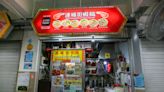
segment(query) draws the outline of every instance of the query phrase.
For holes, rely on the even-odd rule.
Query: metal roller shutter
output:
[[[145,82],[146,92],[164,92],[164,41],[154,42],[147,41],[143,40],[141,40],[141,52],[142,64],[145,80]]]
[[[20,53],[20,49],[21,47],[20,42],[6,41],[8,42],[0,42],[0,92],[15,92],[16,82],[16,78],[18,69],[19,61]]]

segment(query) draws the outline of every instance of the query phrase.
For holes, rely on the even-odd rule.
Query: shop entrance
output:
[[[40,65],[40,71],[39,78],[38,91],[41,92],[46,92],[43,90],[49,90],[49,92],[111,92],[115,90],[119,90],[119,92],[130,92],[131,87],[130,66],[129,57],[128,46],[128,42],[127,40],[121,41],[110,41],[105,42],[101,41],[96,41],[93,40],[89,41],[67,41],[55,42],[51,41],[45,42],[42,43],[42,59]]]

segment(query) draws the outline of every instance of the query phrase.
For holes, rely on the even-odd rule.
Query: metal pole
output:
[[[82,0],[80,0],[80,7],[82,7]]]
[[[103,0],[101,0],[101,6],[103,6]]]

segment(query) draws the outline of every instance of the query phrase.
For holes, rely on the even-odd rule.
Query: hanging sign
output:
[[[5,12],[0,11],[0,39],[3,39],[7,37],[12,28],[11,24]]]
[[[120,32],[121,28],[125,24],[126,20],[125,16],[122,14],[118,7],[94,7],[90,8],[84,8],[68,9],[64,9],[46,10],[38,12],[35,18],[34,18],[32,22],[34,30],[40,35],[48,35],[71,34],[97,34],[112,33],[116,33]]]

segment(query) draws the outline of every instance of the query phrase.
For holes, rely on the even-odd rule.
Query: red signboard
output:
[[[93,8],[85,8],[67,9],[63,9],[47,10],[41,11],[37,14],[32,23],[35,30],[39,35],[49,35],[68,34],[88,34],[92,34],[111,33],[118,33],[121,29],[121,27],[125,24],[126,20],[125,16],[124,16],[118,8],[119,7],[101,7],[97,8],[91,7]]]

